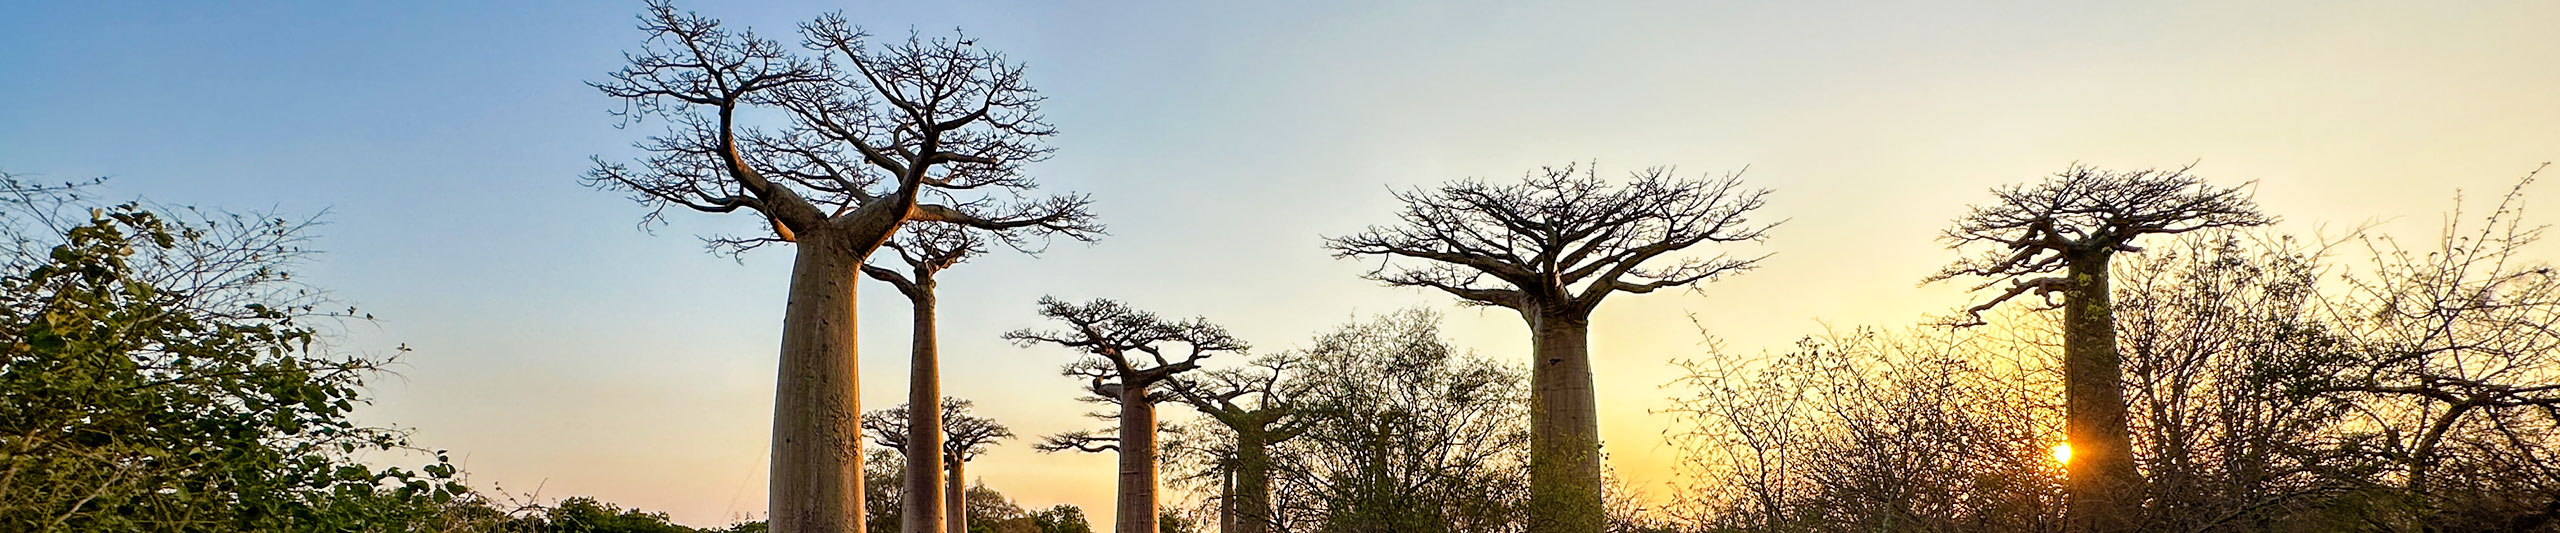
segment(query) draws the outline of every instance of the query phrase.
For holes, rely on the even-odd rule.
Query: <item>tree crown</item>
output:
[[[1064,367],[1063,374],[1091,379],[1090,391],[1098,396],[1116,399],[1122,386],[1150,388],[1175,374],[1199,369],[1199,361],[1220,353],[1237,353],[1248,349],[1245,343],[1229,334],[1224,328],[1197,318],[1173,322],[1113,300],[1098,299],[1080,305],[1045,296],[1040,302],[1040,314],[1067,324],[1065,330],[1016,330],[1003,335],[1024,347],[1045,343],[1076,349],[1088,356]],[[1150,401],[1164,399],[1151,394]]]
[[[1301,376],[1306,365],[1303,357],[1294,353],[1285,352],[1259,357],[1243,367],[1210,370],[1197,378],[1176,377],[1169,387],[1180,399],[1219,423],[1237,431],[1255,431],[1268,441],[1286,440],[1303,430],[1302,404],[1311,384]]]
[[[968,414],[973,402],[969,400],[945,396],[940,402],[940,406],[944,437],[944,455],[953,460],[968,461],[983,453],[997,442],[1015,436],[1009,428],[990,419]],[[859,423],[866,434],[875,444],[903,453],[909,436],[908,415],[909,404],[901,404],[895,407],[866,412]]]
[[[2012,185],[1994,189],[1995,203],[1975,206],[1940,238],[1953,250],[1980,244],[1994,245],[1993,251],[1958,261],[1923,281],[1929,283],[1965,276],[1990,278],[1973,290],[1987,289],[2007,280],[2013,285],[1988,301],[1966,310],[1966,319],[1956,325],[1980,324],[1980,314],[2030,291],[2047,297],[2067,289],[2067,279],[2042,275],[2064,270],[2074,261],[2092,254],[2141,251],[2132,241],[2144,235],[2185,233],[2204,229],[2259,226],[2275,221],[2259,211],[2244,187],[2213,187],[2190,172],[2192,167],[2112,171],[2076,164],[2034,185]]]
[[[648,38],[637,51],[626,53],[626,66],[591,85],[625,104],[616,114],[630,122],[656,116],[670,122],[666,131],[635,144],[644,155],[633,165],[597,159],[586,180],[591,186],[627,192],[650,209],[642,223],[660,222],[669,206],[707,212],[757,211],[769,218],[770,235],[710,237],[716,250],[741,251],[829,225],[920,220],[949,222],[984,231],[1009,245],[1024,247],[1055,234],[1086,241],[1099,232],[1085,195],[1028,196],[1035,183],[1021,168],[1050,154],[1043,140],[1054,132],[1038,109],[1042,98],[1024,80],[1022,67],[962,36],[927,39],[911,33],[907,39],[881,44],[837,13],[799,25],[799,50],[753,32],[725,30],[720,22],[658,0],[638,18]],[[769,129],[748,124],[760,118],[778,118],[783,124]]]
[[[1433,288],[1455,295],[1467,303],[1527,310],[1534,306],[1586,313],[1610,292],[1647,292],[1666,287],[1682,287],[1753,268],[1760,258],[1684,258],[1666,265],[1646,266],[1647,262],[1707,242],[1759,241],[1774,224],[1754,224],[1746,215],[1762,206],[1767,191],[1743,188],[1738,173],[1712,179],[1675,177],[1668,167],[1654,167],[1632,173],[1630,182],[1622,186],[1600,178],[1596,169],[1570,165],[1531,171],[1521,183],[1497,184],[1471,179],[1395,193],[1405,204],[1398,227],[1372,227],[1352,235],[1328,238],[1326,245],[1338,257],[1379,256],[1383,262],[1366,276],[1390,285]],[[1424,261],[1422,265],[1396,264],[1398,258]]]

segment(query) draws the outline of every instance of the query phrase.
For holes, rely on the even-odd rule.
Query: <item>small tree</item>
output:
[[[992,447],[997,442],[1014,436],[1010,429],[989,419],[969,415],[970,400],[945,397],[940,402],[940,412],[936,418],[944,426],[938,435],[942,436],[939,453],[944,469],[931,475],[947,476],[949,481],[940,484],[949,533],[967,533],[969,520],[969,502],[965,464]],[[897,407],[869,412],[863,416],[862,425],[875,444],[897,450],[904,454],[913,454],[914,433],[908,425],[914,420],[906,403]],[[913,498],[915,482],[907,481],[908,498]],[[911,477],[919,474],[910,466],[905,475]],[[909,512],[914,512],[912,500],[908,500]],[[914,455],[906,455],[907,460],[912,461]]]
[[[2439,234],[2414,250],[2386,237],[2366,235],[2362,241],[2373,255],[2365,275],[2347,279],[2342,293],[2328,297],[2337,323],[2358,344],[2352,349],[2331,351],[2297,369],[2308,391],[2356,405],[2357,428],[2342,437],[2381,462],[2387,481],[2404,498],[2381,513],[2389,529],[2415,531],[2541,531],[2560,523],[2560,441],[2560,270],[2537,259],[2533,247],[2548,227],[2523,222],[2524,192],[2543,168],[2539,167],[2506,193],[2477,226],[2468,226],[2458,202]]]
[[[2202,531],[2242,524],[2280,524],[2308,529],[2339,528],[2303,523],[2318,508],[2360,490],[2361,480],[2349,481],[2332,473],[2376,470],[2330,452],[2331,437],[2350,424],[2351,405],[2305,393],[2291,372],[2308,362],[2329,360],[2354,348],[2322,315],[2321,276],[2339,267],[2327,262],[2334,240],[2308,245],[2295,237],[2237,231],[2205,231],[2152,242],[2146,252],[2119,262],[2111,276],[2113,317],[2122,354],[2131,441],[2147,489],[2145,527],[2158,531]]]
[[[1326,241],[1337,257],[1378,256],[1390,260],[1367,276],[1392,286],[1433,288],[1454,295],[1466,304],[1510,308],[1522,315],[1532,333],[1532,531],[1542,533],[1595,533],[1603,527],[1601,458],[1596,402],[1587,343],[1588,317],[1604,298],[1617,292],[1644,293],[1671,287],[1684,287],[1753,268],[1759,259],[1691,258],[1646,266],[1668,255],[1709,242],[1759,241],[1771,225],[1750,223],[1748,213],[1762,206],[1766,191],[1743,189],[1738,174],[1716,179],[1679,179],[1662,167],[1635,172],[1632,182],[1620,187],[1598,177],[1595,170],[1566,166],[1529,174],[1523,183],[1498,185],[1476,180],[1455,181],[1433,190],[1395,193],[1406,204],[1399,227],[1376,228]],[[1394,258],[1423,261],[1423,266],[1390,267]]]
[[[989,231],[1010,242],[1050,233],[1082,238],[1094,231],[1084,196],[1024,197],[1035,184],[1020,168],[1048,156],[1043,140],[1054,132],[1039,113],[1041,98],[1024,80],[1022,68],[966,39],[909,39],[880,46],[840,15],[830,14],[800,26],[801,44],[814,58],[749,31],[731,32],[715,21],[654,0],[638,19],[647,39],[620,70],[591,85],[624,103],[625,119],[662,117],[670,128],[635,145],[645,154],[635,166],[597,159],[585,182],[601,189],[627,192],[649,209],[643,223],[658,221],[671,208],[726,214],[745,208],[762,215],[755,234],[709,238],[714,249],[735,252],[778,241],[797,245],[789,299],[785,310],[776,393],[769,512],[774,532],[862,532],[862,455],[845,451],[859,448],[856,291],[863,263],[907,221],[943,222]],[[784,118],[775,130],[754,127],[754,117]]]
[[[1461,350],[1441,334],[1438,314],[1417,307],[1367,318],[1326,330],[1293,355],[1303,360],[1295,372],[1304,434],[1272,447],[1275,529],[1294,531],[1517,531],[1521,524],[1527,491],[1527,371]]]
[[[2145,235],[2185,233],[2204,229],[2255,226],[2271,223],[2240,188],[2213,188],[2185,169],[2117,172],[2076,165],[2032,187],[2012,186],[1993,190],[1997,202],[1972,208],[1942,239],[1959,251],[1976,244],[1992,244],[1992,252],[1952,264],[1926,282],[1970,276],[1991,278],[1973,289],[1988,289],[2010,281],[2002,293],[1966,310],[1955,326],[1980,325],[1980,314],[2023,294],[2062,295],[2064,315],[2065,440],[2068,447],[2066,524],[2073,531],[2123,531],[2137,527],[2141,508],[2141,479],[2133,463],[2109,289],[2109,263],[2115,252],[2140,252],[2134,241]]]
[[[1039,533],[1091,533],[1091,527],[1081,508],[1067,504],[1060,504],[1048,509],[1029,513],[1028,517],[1031,524]]]
[[[1047,343],[1078,350],[1083,357],[1065,367],[1063,374],[1087,379],[1091,400],[1118,405],[1116,438],[1105,439],[1089,432],[1056,436],[1040,447],[1044,450],[1116,451],[1120,457],[1115,531],[1119,533],[1156,533],[1159,526],[1156,494],[1158,461],[1156,403],[1172,400],[1175,394],[1163,387],[1180,374],[1200,369],[1199,361],[1219,353],[1241,353],[1247,346],[1220,327],[1197,318],[1174,323],[1106,298],[1079,305],[1044,297],[1040,303],[1040,315],[1065,323],[1066,329],[1043,331],[1022,329],[1004,335],[1023,347]]]
[[[1677,361],[1684,374],[1669,385],[1686,391],[1661,412],[1670,417],[1669,443],[1682,454],[1678,465],[1689,481],[1675,503],[1708,531],[1801,532],[1868,531],[2056,531],[2061,520],[2060,467],[2046,457],[2058,412],[2034,392],[2040,368],[2016,364],[2011,354],[2036,350],[2037,344],[1970,331],[1920,327],[1906,334],[1862,328],[1803,337],[1789,350],[1746,354],[1710,346],[1702,357]]]
[[[1271,503],[1272,447],[1302,435],[1308,429],[1299,397],[1306,390],[1306,383],[1295,374],[1303,371],[1300,359],[1283,354],[1258,358],[1246,368],[1213,370],[1203,379],[1177,380],[1172,388],[1184,401],[1230,432],[1233,456],[1225,467],[1232,475],[1232,481],[1222,486],[1221,504],[1233,508],[1232,526],[1235,533],[1263,533],[1273,529],[1275,521]]]

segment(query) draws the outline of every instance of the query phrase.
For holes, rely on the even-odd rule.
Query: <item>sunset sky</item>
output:
[[[1734,351],[1776,350],[1827,327],[1906,326],[1969,302],[1960,285],[1914,286],[1954,256],[1933,237],[1991,186],[2034,180],[2077,161],[2112,169],[2187,165],[2216,183],[2256,182],[2256,199],[2295,233],[2336,232],[2371,221],[2403,236],[2431,232],[2459,190],[2483,200],[2560,151],[2560,2],[2167,2],[2093,6],[2047,2],[1877,3],[1292,2],[1238,7],[1233,2],[689,2],[679,5],[787,40],[794,24],[834,9],[880,33],[965,31],[1026,65],[1058,134],[1056,158],[1031,168],[1047,190],[1090,192],[1112,233],[1096,245],[1060,244],[1037,258],[1006,252],[955,268],[942,281],[945,390],[1022,433],[968,468],[1028,508],[1070,502],[1107,522],[1113,469],[1108,456],[1035,454],[1037,435],[1091,427],[1060,348],[1015,348],[997,334],[1036,325],[1035,299],[1110,297],[1171,316],[1206,316],[1264,350],[1289,349],[1337,323],[1413,305],[1443,310],[1462,346],[1511,361],[1525,358],[1528,334],[1514,313],[1459,308],[1450,297],[1361,280],[1374,263],[1331,259],[1320,239],[1394,221],[1391,190],[1463,178],[1515,179],[1538,166],[1597,162],[1605,176],[1661,164],[1691,175],[1736,171],[1773,193],[1760,218],[1787,221],[1764,243],[1703,251],[1772,255],[1759,270],[1687,292],[1616,296],[1598,312],[1591,338],[1611,467],[1642,491],[1670,491],[1676,454],[1661,444],[1672,359],[1698,356],[1710,334]],[[759,517],[787,251],[763,250],[738,261],[706,253],[696,235],[755,229],[754,217],[688,214],[644,231],[639,204],[578,184],[592,154],[619,159],[657,124],[617,130],[614,101],[589,88],[640,42],[637,1],[364,3],[24,2],[0,6],[0,170],[63,180],[110,175],[113,193],[175,204],[327,215],[307,278],[382,320],[348,328],[346,350],[414,349],[362,418],[413,430],[418,445],[451,450],[476,485],[662,510],[693,526]],[[903,402],[908,312],[897,292],[874,283],[861,295],[865,408]],[[2528,199],[2560,198],[2560,184],[2544,183]]]

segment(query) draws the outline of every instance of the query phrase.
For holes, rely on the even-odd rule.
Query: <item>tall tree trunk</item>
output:
[[[856,329],[856,290],[860,280],[862,255],[855,245],[829,231],[803,234],[798,243],[784,319],[775,400],[769,487],[770,530],[779,533],[863,533],[861,474],[863,470],[858,419],[859,410]]]
[[[1266,533],[1271,529],[1270,473],[1271,466],[1266,443],[1260,432],[1238,431],[1236,474],[1231,495],[1236,507],[1237,531],[1241,533]]]
[[[945,499],[947,506],[947,532],[952,533],[967,533],[969,521],[966,496],[968,483],[965,473],[965,461],[957,457],[946,458],[949,475],[945,487]]]
[[[1236,490],[1236,474],[1231,467],[1228,471],[1222,473],[1219,512],[1219,533],[1236,533],[1237,529],[1236,506],[1235,498]]]
[[[906,467],[903,530],[912,533],[931,533],[944,531],[944,451],[938,367],[938,349],[936,333],[936,305],[933,282],[929,277],[915,280],[915,293],[909,295],[913,309],[913,345],[907,414]]]
[[[1151,387],[1144,383],[1124,383],[1121,394],[1118,438],[1119,458],[1118,497],[1115,514],[1115,533],[1158,533],[1155,412],[1154,404],[1148,401],[1147,392]]]
[[[2072,531],[2102,533],[2129,531],[2141,522],[2142,482],[2132,460],[2126,405],[2122,391],[2122,371],[2112,316],[2109,270],[2110,250],[2077,253],[2067,259],[2069,276],[2064,321],[2065,338],[2064,359],[2066,406],[2065,435],[2071,452],[2066,469],[2066,521]]]
[[[1603,525],[1601,498],[1601,460],[1594,388],[1587,345],[1588,317],[1566,312],[1531,311],[1526,314],[1533,337],[1533,360],[1531,426],[1532,431],[1530,533],[1600,533]]]

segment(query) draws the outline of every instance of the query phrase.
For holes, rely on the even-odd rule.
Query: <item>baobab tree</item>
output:
[[[1394,194],[1406,204],[1398,227],[1371,227],[1360,233],[1326,240],[1336,257],[1385,257],[1367,277],[1394,286],[1431,288],[1457,296],[1463,304],[1512,308],[1528,323],[1533,345],[1531,412],[1532,440],[1531,531],[1541,533],[1597,533],[1603,526],[1600,441],[1587,338],[1589,316],[1605,297],[1619,292],[1646,293],[1665,288],[1687,287],[1753,268],[1760,258],[1665,258],[1703,243],[1759,241],[1773,224],[1752,223],[1747,216],[1762,205],[1767,191],[1743,188],[1738,174],[1684,180],[1661,166],[1632,173],[1632,182],[1620,186],[1597,176],[1597,170],[1568,166],[1529,173],[1521,183],[1497,184],[1471,179]]]
[[[941,397],[938,353],[936,277],[940,272],[986,252],[986,240],[979,229],[952,223],[922,222],[909,224],[883,248],[904,268],[867,263],[861,267],[868,276],[891,285],[910,301],[913,327],[909,390],[909,404],[928,402]],[[965,479],[953,478],[951,491],[943,488],[944,457],[931,451],[943,448],[941,428],[952,427],[940,420],[941,410],[906,410],[910,419],[902,426],[914,433],[904,439],[906,462],[904,528],[911,531],[933,531],[944,529],[966,532],[964,527],[943,528],[943,523],[965,523],[965,516],[953,515],[947,518],[939,509],[963,507],[942,505],[943,494],[965,494]]]
[[[2271,223],[2241,187],[2217,188],[2188,172],[2192,168],[2109,171],[2076,164],[2034,186],[2010,186],[1992,190],[1996,202],[1975,207],[1941,237],[1954,250],[1987,243],[1990,252],[1954,263],[1926,280],[1932,282],[1967,276],[1990,278],[1972,290],[1986,290],[2008,283],[1996,296],[1967,309],[1952,325],[1982,325],[1981,313],[2030,292],[2063,309],[2066,465],[2066,526],[2074,531],[2097,532],[2129,531],[2140,524],[2142,481],[2133,461],[2109,284],[2109,262],[2116,252],[2141,252],[2134,240],[2146,235],[2183,233],[2207,229],[2258,226]]]
[[[941,457],[942,470],[921,473],[928,476],[947,477],[949,481],[941,484],[943,509],[948,518],[944,532],[968,533],[966,463],[976,458],[997,442],[1015,436],[1009,428],[992,420],[967,414],[974,402],[964,399],[945,397],[940,400],[937,419],[941,425],[939,451],[930,453]],[[910,430],[913,420],[908,403],[896,407],[868,412],[862,417],[862,427],[875,444],[900,451],[911,465],[915,458],[914,437],[919,434]],[[904,513],[918,513],[913,482],[907,482]],[[909,467],[904,474],[911,477],[921,474]],[[902,523],[912,528],[912,522]]]
[[[1245,368],[1212,370],[1202,379],[1176,379],[1172,388],[1182,400],[1230,432],[1233,455],[1225,466],[1231,475],[1222,480],[1222,509],[1232,509],[1232,520],[1222,520],[1222,525],[1232,525],[1232,532],[1265,533],[1273,528],[1274,518],[1271,501],[1272,447],[1304,434],[1309,427],[1298,398],[1308,386],[1294,375],[1301,371],[1299,359],[1283,354],[1259,358]]]
[[[1088,380],[1087,391],[1096,402],[1117,404],[1117,437],[1106,439],[1090,432],[1056,436],[1040,447],[1044,450],[1116,451],[1120,459],[1114,531],[1121,533],[1157,533],[1159,517],[1156,498],[1158,457],[1156,403],[1173,400],[1177,394],[1166,387],[1181,374],[1198,370],[1201,360],[1222,353],[1240,353],[1248,347],[1222,328],[1198,318],[1174,322],[1105,298],[1078,305],[1045,296],[1040,302],[1040,315],[1065,323],[1065,329],[1040,331],[1025,329],[1006,333],[1004,337],[1026,347],[1047,344],[1076,349],[1083,357],[1063,368],[1063,374]]]
[[[753,233],[707,238],[714,250],[734,253],[771,243],[792,242],[796,253],[782,331],[772,442],[769,517],[774,532],[862,532],[856,348],[856,293],[863,263],[907,221],[942,222],[983,230],[1011,243],[1057,234],[1082,239],[1097,232],[1083,195],[1028,196],[1035,183],[1021,168],[1050,154],[1043,140],[1054,132],[1039,112],[1040,96],[1025,82],[1021,66],[964,38],[908,39],[881,45],[840,15],[828,14],[800,26],[800,51],[750,31],[730,31],[715,20],[655,0],[638,19],[646,38],[621,69],[590,85],[625,104],[617,114],[627,122],[661,117],[670,127],[635,144],[643,154],[632,164],[597,159],[584,181],[597,188],[628,193],[649,209],[642,224],[660,221],[671,208],[723,214],[749,209],[761,218]]]

